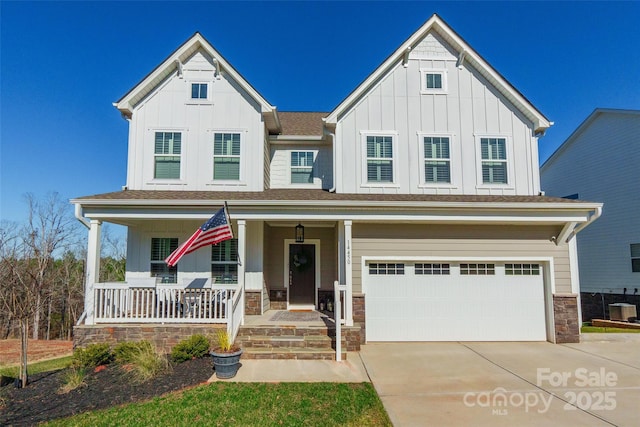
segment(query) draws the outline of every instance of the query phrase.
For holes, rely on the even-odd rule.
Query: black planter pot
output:
[[[236,374],[240,366],[239,360],[243,351],[241,349],[232,353],[225,353],[213,351],[210,353],[213,359],[214,367],[216,373],[216,377],[220,379],[226,379],[233,378]]]

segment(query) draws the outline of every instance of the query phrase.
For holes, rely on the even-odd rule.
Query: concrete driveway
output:
[[[550,425],[575,426],[637,426],[640,418],[640,334],[583,334],[583,342],[579,344],[556,345],[544,342],[470,343],[370,343],[362,347],[360,355],[367,371],[394,425],[401,426],[449,425],[454,426],[546,426]]]

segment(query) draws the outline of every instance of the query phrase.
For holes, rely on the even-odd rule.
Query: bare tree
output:
[[[116,282],[125,280],[126,264],[126,240],[112,233],[112,229],[105,226],[102,233],[101,262],[100,274],[99,277],[101,282]]]
[[[48,286],[47,273],[53,262],[54,251],[62,249],[75,230],[72,225],[75,225],[70,214],[70,206],[60,198],[57,193],[52,193],[42,200],[38,200],[31,194],[26,195],[29,211],[29,217],[24,232],[23,239],[26,252],[25,256],[33,261],[30,277],[33,282],[33,287],[36,291],[35,309],[33,315],[33,339],[38,339],[43,300],[47,297]]]

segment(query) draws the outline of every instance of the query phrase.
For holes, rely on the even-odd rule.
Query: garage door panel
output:
[[[402,275],[371,275],[366,268],[363,275],[366,292],[365,302],[366,306],[367,341],[453,341],[546,340],[543,275],[519,276],[505,276],[503,265],[495,265],[495,275],[460,275],[459,266],[452,264],[450,275],[416,275],[412,264],[407,263]]]

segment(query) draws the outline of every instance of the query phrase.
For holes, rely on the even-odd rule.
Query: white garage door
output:
[[[546,341],[544,291],[542,265],[537,263],[471,262],[372,262],[366,263],[363,273],[363,288],[365,292],[366,337],[368,341]]]

